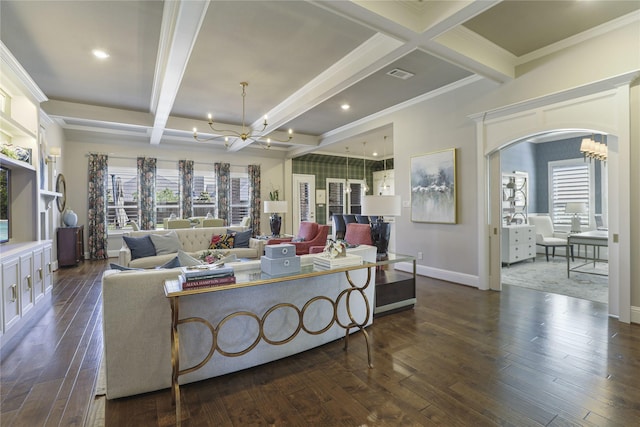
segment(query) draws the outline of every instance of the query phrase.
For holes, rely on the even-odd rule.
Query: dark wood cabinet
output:
[[[79,226],[75,227],[66,227],[57,229],[57,247],[58,263],[60,267],[71,266],[75,266],[84,259],[84,238],[83,236],[84,226]]]

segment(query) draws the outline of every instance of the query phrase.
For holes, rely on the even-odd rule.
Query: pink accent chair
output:
[[[296,239],[304,239],[301,241],[292,241],[294,238],[282,238],[268,239],[267,244],[269,245],[273,244],[288,243],[295,245],[296,249],[296,255],[308,254],[311,247],[318,246],[325,247],[330,227],[327,225],[323,225],[311,222],[301,222],[300,225],[298,235]]]
[[[371,228],[369,224],[357,223],[350,223],[346,225],[346,230],[344,239],[348,244],[353,245],[374,245],[371,237]]]
[[[350,245],[374,245],[371,236],[371,229],[369,224],[353,223],[348,223],[346,226],[346,232],[343,240]],[[319,253],[323,253],[325,245],[321,246],[312,246],[309,250],[309,254]]]

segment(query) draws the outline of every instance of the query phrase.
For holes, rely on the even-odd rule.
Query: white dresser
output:
[[[535,227],[530,225],[513,225],[502,227],[501,262],[509,265],[512,263],[536,258],[536,244]]]

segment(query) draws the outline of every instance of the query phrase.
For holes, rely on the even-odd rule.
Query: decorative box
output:
[[[261,256],[261,268],[263,272],[273,276],[296,273],[301,271],[300,257],[294,255],[293,257],[281,258],[272,258],[265,256]]]
[[[275,259],[280,258],[288,258],[296,256],[296,249],[295,245],[284,243],[280,244],[270,245],[265,245],[265,256],[269,258]]]

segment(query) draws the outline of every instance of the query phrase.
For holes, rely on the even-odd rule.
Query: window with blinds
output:
[[[210,212],[212,216],[217,217],[216,204],[217,195],[216,180],[214,169],[209,165],[204,165],[194,164],[194,172],[192,192],[193,210],[193,216],[206,216]]]
[[[566,204],[572,202],[583,203],[586,208],[586,213],[578,214],[581,221],[581,225],[588,227],[590,215],[593,209],[592,204],[593,197],[592,170],[590,163],[586,163],[581,159],[573,159],[575,160],[552,162],[549,163],[550,207],[551,216],[555,227],[570,227],[573,214],[565,212]]]
[[[230,224],[235,225],[240,223],[243,217],[249,216],[249,210],[250,206],[249,199],[249,181],[248,174],[241,174],[233,173],[231,179],[231,194],[230,217]]]
[[[311,207],[310,204],[310,194],[309,196],[310,187],[308,182],[300,182],[298,191],[300,214],[300,221],[312,221],[310,214]]]
[[[163,168],[157,166],[156,173],[156,205],[157,225],[159,228],[165,218],[169,218],[173,213],[177,218],[181,218],[179,203],[179,181],[177,164],[174,163],[171,168],[167,167]]]
[[[109,230],[120,229],[127,227],[130,221],[138,222],[138,205],[137,182],[137,168],[135,159],[132,159],[128,162],[123,160],[119,163],[130,163],[130,166],[125,166],[109,165],[108,170],[107,195],[107,222]]]
[[[344,180],[327,178],[327,210],[327,223],[330,224],[332,220],[332,216],[335,214],[341,214],[345,213],[345,203],[344,184]]]

